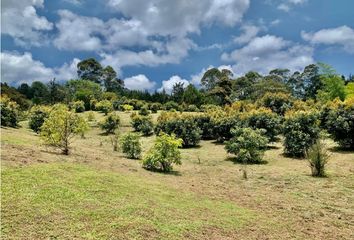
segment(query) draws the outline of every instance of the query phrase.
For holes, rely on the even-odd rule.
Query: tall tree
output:
[[[117,74],[115,70],[110,66],[106,66],[102,71],[102,77],[103,81],[106,91],[120,93],[123,91],[124,85],[124,81],[120,79],[117,78]]]
[[[192,84],[189,84],[186,88],[183,95],[183,102],[187,103],[188,104],[193,104],[198,106],[201,104],[202,98],[201,94],[197,88]]]
[[[49,91],[46,85],[43,83],[39,81],[34,81],[31,86],[32,96],[33,96],[32,100],[34,104],[40,104],[49,103]]]
[[[182,103],[184,91],[184,83],[180,82],[178,82],[174,84],[172,90],[171,95],[173,100],[178,103]]]
[[[101,65],[96,59],[92,58],[89,58],[79,62],[77,65],[77,72],[78,76],[80,79],[92,81],[96,83],[101,84],[102,83],[102,79],[103,69]]]
[[[49,99],[48,99],[51,104],[64,101],[65,97],[66,97],[65,94],[66,94],[65,87],[57,83],[55,78],[54,78],[47,84],[49,93]]]

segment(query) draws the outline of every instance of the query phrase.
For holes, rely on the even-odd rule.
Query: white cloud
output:
[[[249,71],[257,71],[264,74],[268,73],[271,70],[277,68],[287,68],[291,70],[300,70],[305,66],[314,62],[313,55],[313,48],[308,46],[300,45],[284,40],[283,38],[270,35],[266,35],[261,37],[256,37],[245,46],[230,53],[225,53],[221,56],[222,60],[235,63],[232,67],[233,71],[238,75],[243,74]]]
[[[246,43],[248,42],[256,36],[258,36],[257,35],[261,29],[259,27],[252,25],[243,25],[241,28],[243,32],[241,35],[235,38],[234,37],[234,42],[240,44]]]
[[[61,67],[53,68],[46,67],[41,61],[34,60],[31,53],[27,52],[23,54],[12,52],[1,52],[1,66],[2,70],[1,75],[2,82],[6,82],[12,85],[18,85],[22,83],[31,83],[34,81],[48,82],[50,80],[55,77],[58,80],[66,80],[77,77],[76,69],[76,65],[79,61],[79,59],[73,59],[70,64],[65,63]]]
[[[37,14],[36,8],[42,8],[44,0],[27,0],[19,1],[7,0],[2,1],[1,20],[2,24],[1,33],[8,35],[14,38],[16,44],[26,47],[32,45],[36,46],[40,46],[48,42],[47,41],[45,35],[46,31],[52,30],[53,24],[44,17]]]
[[[162,87],[158,89],[159,92],[163,91],[163,88],[169,95],[172,92],[173,88],[173,86],[177,83],[183,83],[185,88],[187,86],[190,84],[188,80],[184,79],[177,75],[173,75],[175,76],[170,77],[170,79],[162,81]]]
[[[279,24],[281,21],[278,19],[276,19],[272,21],[271,20],[270,25],[274,26]]]
[[[278,5],[277,9],[278,7],[278,9],[283,11],[288,12],[290,11],[290,6],[286,4],[282,3],[283,4]]]
[[[127,78],[124,79],[124,83],[126,88],[133,90],[139,90],[143,91],[146,90],[150,90],[154,89],[156,82],[150,81],[145,75],[141,74]]]
[[[277,8],[280,10],[287,12],[288,12],[292,9],[291,8],[297,5],[301,5],[306,3],[309,0],[282,0],[284,1],[280,4],[279,4]]]
[[[303,31],[301,33],[302,38],[307,41],[308,41],[313,44],[337,45],[339,45],[343,47],[345,51],[349,52],[350,53],[354,53],[354,29],[351,28],[345,25],[343,26],[335,28],[323,29],[322,29],[318,31],[313,33],[313,32],[308,33]]]

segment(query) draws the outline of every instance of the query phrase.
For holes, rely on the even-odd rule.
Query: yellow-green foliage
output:
[[[354,82],[351,82],[347,84],[345,88],[346,98],[346,99],[353,98],[354,96]]]
[[[170,172],[173,168],[173,164],[181,165],[181,154],[179,148],[182,146],[183,140],[174,136],[176,135],[168,135],[163,133],[156,138],[154,146],[152,147],[142,161],[143,167],[150,170],[154,170],[166,172]]]
[[[62,150],[63,154],[69,154],[70,145],[75,136],[81,135],[89,129],[88,125],[84,118],[73,112],[68,110],[66,106],[61,104],[53,105],[53,109],[50,113],[48,118],[46,118],[41,128],[41,138],[45,144],[58,148]]]
[[[95,109],[102,112],[106,115],[110,112],[114,111],[113,110],[113,106],[111,101],[107,100],[103,100],[99,102],[96,105]]]
[[[6,95],[1,95],[0,101],[1,111],[1,125],[3,126],[16,127],[18,124],[19,107],[17,103],[13,101]]]
[[[134,107],[131,105],[127,104],[123,104],[122,106],[122,110],[126,112],[128,112],[134,110]]]

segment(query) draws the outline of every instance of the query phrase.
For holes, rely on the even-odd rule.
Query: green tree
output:
[[[180,82],[178,82],[174,84],[173,87],[171,94],[172,98],[175,102],[180,103],[178,104],[182,103],[184,92],[184,83]]]
[[[85,104],[85,110],[89,110],[91,106],[90,105],[91,100],[97,99],[101,99],[102,95],[102,91],[99,84],[86,80],[69,80],[66,85],[68,93],[67,97],[69,98],[67,100],[68,102],[80,100],[84,102]]]
[[[83,134],[89,128],[87,123],[85,119],[73,112],[69,111],[65,105],[58,104],[53,106],[53,109],[50,113],[48,118],[46,118],[42,126],[40,135],[45,144],[55,147],[61,150],[63,154],[67,155],[69,154],[70,146],[75,136]]]
[[[317,98],[323,101],[327,101],[332,100],[338,97],[339,99],[344,100],[346,95],[345,87],[345,83],[343,79],[338,75],[323,75],[321,76],[322,86],[320,90],[319,90],[317,94]]]
[[[354,82],[349,82],[345,87],[346,98],[349,98],[354,97]]]
[[[101,65],[96,59],[92,58],[88,58],[79,62],[77,65],[77,73],[79,78],[84,80],[88,80],[94,82],[101,85],[102,81],[103,69]]]
[[[185,89],[183,95],[183,102],[184,102],[188,104],[192,104],[198,106],[200,106],[202,102],[202,98],[201,94],[197,88],[192,84],[189,84]]]
[[[112,113],[105,117],[105,118],[100,124],[101,129],[107,134],[111,134],[115,132],[115,130],[119,128],[120,120],[119,116],[117,114],[113,113]]]
[[[102,71],[102,77],[103,81],[106,91],[110,92],[121,93],[122,93],[124,86],[124,81],[120,79],[117,78],[117,74],[115,70],[110,66],[106,66]]]
[[[47,87],[44,83],[38,81],[34,81],[31,86],[32,96],[33,96],[32,100],[34,104],[44,104],[49,102],[49,91]]]
[[[139,159],[141,155],[142,150],[140,140],[140,136],[134,133],[128,133],[124,135],[123,135],[121,139],[120,140],[122,152],[125,153],[128,158],[135,159]]]
[[[162,134],[156,138],[154,146],[152,147],[142,161],[143,167],[149,170],[161,171],[165,172],[169,172],[173,170],[173,164],[181,165],[181,154],[179,148],[182,144],[182,139],[177,139],[174,135],[170,136],[166,134]]]

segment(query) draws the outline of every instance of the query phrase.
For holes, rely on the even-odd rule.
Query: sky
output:
[[[168,93],[176,82],[198,85],[203,74],[208,68],[230,69],[236,77],[251,71],[267,74],[270,70],[277,68],[287,68],[293,71],[302,71],[304,67],[312,63],[323,62],[331,65],[342,75],[354,74],[354,1],[350,0],[176,0],[53,0],[1,0],[1,81],[14,86],[35,81],[47,82],[55,77],[59,82],[77,78],[77,62],[90,57],[96,58],[103,66],[112,66],[129,89],[154,91],[165,89]]]

